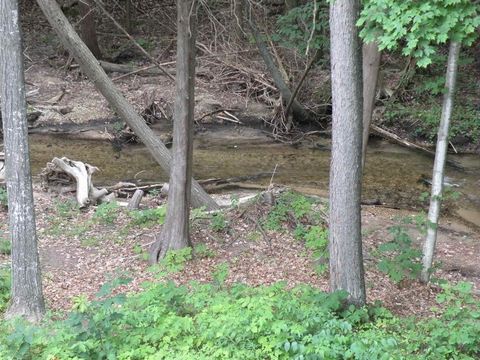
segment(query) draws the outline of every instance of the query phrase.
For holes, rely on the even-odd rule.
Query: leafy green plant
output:
[[[2,187],[0,187],[0,207],[7,208],[8,206],[8,198],[6,189]]]
[[[421,251],[413,247],[411,238],[403,226],[392,226],[389,230],[393,237],[392,241],[380,245],[378,249],[381,255],[378,265],[379,270],[387,274],[391,280],[398,284],[405,279],[416,279],[420,273],[422,267],[420,261],[421,255]]]
[[[279,231],[282,228],[283,224],[291,220],[296,225],[300,224],[303,219],[311,214],[312,210],[312,201],[306,197],[298,193],[288,191],[281,194],[278,198],[274,207],[270,211],[264,223],[267,229]]]
[[[0,240],[0,254],[9,255],[11,254],[11,243],[10,239],[1,237]]]
[[[187,262],[192,259],[192,248],[187,247],[177,250],[172,250],[168,251],[163,259],[158,264],[168,272],[173,273],[178,272],[183,270]]]
[[[211,220],[210,226],[213,231],[220,232],[225,232],[228,226],[228,222],[226,219],[225,214],[221,212],[216,212],[218,213],[213,214]]]
[[[313,252],[313,259],[316,264],[316,269],[317,273],[322,274],[326,272],[328,268],[328,264],[327,261],[329,257],[328,246],[328,237],[329,239],[328,231],[326,228],[319,226],[311,226],[309,230],[305,233],[304,237],[305,241],[305,246]]]
[[[146,226],[144,227],[151,226],[157,224],[163,224],[165,220],[166,214],[166,206],[160,206],[155,208],[143,210],[132,210],[129,214],[132,219],[132,224],[139,226]]]
[[[212,258],[216,255],[215,254],[206,244],[197,244],[193,249],[193,255],[198,258]]]
[[[142,260],[147,261],[149,260],[149,255],[148,251],[144,250],[144,249],[141,245],[137,244],[136,244],[133,249],[133,252],[141,257]]]
[[[126,296],[122,294],[111,296],[113,288],[129,281],[125,279],[118,279],[104,285],[91,303],[83,295],[74,299],[75,309],[63,319],[47,320],[38,326],[19,321],[11,322],[0,322],[0,354],[7,359],[149,359],[219,360],[290,359],[357,359],[362,360],[379,359],[477,359],[480,351],[480,327],[477,301],[471,296],[471,286],[460,284],[447,287],[438,297],[444,308],[435,318],[414,319],[397,318],[381,307],[357,308],[344,305],[347,295],[343,292],[325,293],[308,286],[286,289],[283,283],[257,287],[236,284],[230,287],[193,283],[188,286],[176,286],[173,282],[144,284],[144,291]],[[228,265],[220,264],[216,282],[220,284],[225,282]]]
[[[100,223],[107,224],[113,224],[117,220],[118,216],[119,207],[117,203],[113,201],[114,202],[105,202],[98,205],[95,212],[93,216],[93,220]]]
[[[5,267],[0,267],[0,315],[4,312],[7,306],[10,299],[11,278],[10,269]]]
[[[314,10],[314,2],[307,2],[307,4],[296,7],[292,9],[287,13],[278,17],[277,22],[277,29],[276,33],[272,35],[272,40],[278,42],[282,45],[291,48],[297,49],[301,54],[305,54],[308,46],[310,51],[324,53],[328,52],[329,42],[328,2],[317,2],[317,6]]]
[[[426,0],[422,1],[410,0],[399,1],[395,0],[369,0],[364,2],[358,25],[363,28],[360,33],[365,42],[377,41],[380,49],[394,50],[402,44],[402,55],[415,57],[418,67],[425,67],[432,63],[432,58],[436,52],[438,45],[444,44],[450,39],[469,45],[476,39],[476,29],[480,24],[480,18],[477,12],[477,6],[469,0]]]
[[[219,287],[223,286],[225,282],[229,275],[229,267],[228,263],[224,262],[221,263],[217,265],[216,265],[215,269],[212,273],[212,277],[215,285]]]
[[[71,218],[78,214],[79,213],[79,209],[78,205],[75,201],[68,199],[69,200],[61,201],[54,201],[56,212],[60,218]]]

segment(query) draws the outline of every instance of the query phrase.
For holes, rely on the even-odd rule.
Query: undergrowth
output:
[[[346,294],[341,292],[329,294],[307,286],[301,286],[288,290],[283,283],[255,288],[240,284],[227,288],[221,285],[228,275],[228,267],[218,267],[215,283],[209,284],[192,283],[188,286],[177,286],[173,283],[145,283],[143,293],[108,296],[115,286],[126,283],[122,278],[104,286],[91,303],[79,296],[75,301],[75,309],[61,320],[48,319],[40,325],[30,325],[18,320],[0,323],[0,354],[6,359],[190,359],[194,360],[209,359],[369,359],[476,359],[480,354],[480,307],[471,294],[471,286],[462,283],[455,286],[445,285],[437,300],[446,307],[432,319],[399,319],[380,306],[357,308],[345,304]]]

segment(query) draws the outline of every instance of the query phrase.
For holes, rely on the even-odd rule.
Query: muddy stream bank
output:
[[[250,143],[244,139],[236,140],[230,137],[222,141],[196,141],[194,153],[194,175],[196,179],[227,178],[263,174],[247,182],[258,185],[268,185],[272,171],[276,168],[274,183],[289,186],[306,193],[327,196],[330,155],[329,140],[321,140],[312,146],[295,147],[263,141],[254,141]],[[128,145],[119,150],[106,141],[70,139],[64,136],[30,135],[32,167],[33,174],[37,175],[49,160],[64,156],[89,163],[102,169],[93,178],[96,185],[106,185],[124,181],[132,181],[143,183],[166,181],[167,177],[142,145]],[[370,144],[364,178],[363,199],[370,201],[378,201],[388,206],[401,208],[420,209],[426,205],[419,200],[420,194],[429,190],[423,179],[431,177],[433,159],[427,156],[377,139]],[[448,181],[457,185],[452,189],[460,193],[460,198],[447,204],[452,212],[467,222],[480,226],[480,160],[478,155],[448,155],[464,167],[463,171],[447,167]]]

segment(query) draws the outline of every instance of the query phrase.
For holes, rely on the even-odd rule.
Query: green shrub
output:
[[[8,304],[10,298],[11,276],[10,272],[10,268],[0,267],[0,317],[1,319],[1,315],[5,310]]]
[[[305,54],[307,49],[307,43],[311,52],[319,51],[323,54],[328,53],[329,45],[328,6],[326,2],[317,3],[315,15],[315,22],[313,17],[314,13],[314,2],[309,2],[306,4],[292,9],[286,14],[278,17],[277,22],[277,31],[271,38],[286,47],[297,49],[300,54]],[[311,28],[315,25],[315,29]]]
[[[6,189],[0,186],[0,207],[7,208],[8,206],[8,198]]]
[[[117,220],[119,207],[117,203],[113,201],[114,202],[106,202],[102,203],[97,207],[95,212],[93,216],[93,220],[105,224],[113,224]]]
[[[11,254],[11,243],[10,239],[4,238],[0,238],[0,254],[9,255]]]
[[[382,244],[378,248],[380,255],[380,261],[378,265],[379,270],[387,274],[391,280],[398,284],[405,279],[416,279],[420,273],[422,267],[420,262],[421,258],[421,251],[413,247],[411,238],[403,226],[393,226],[389,228],[389,230],[393,237],[392,241]]]
[[[132,220],[131,224],[139,226],[152,226],[156,224],[163,224],[165,220],[166,214],[166,206],[161,206],[159,207],[150,209],[142,210],[135,210],[128,212]]]
[[[218,212],[214,214],[213,214],[211,219],[210,226],[213,231],[220,232],[225,232],[228,226],[228,222],[223,212]]]
[[[119,279],[104,286],[91,303],[83,296],[75,298],[75,310],[63,320],[46,320],[39,326],[29,325],[20,321],[0,323],[0,354],[8,359],[152,359],[215,360],[288,359],[478,359],[480,354],[480,340],[479,303],[472,297],[471,287],[463,284],[445,287],[438,301],[448,304],[445,310],[432,319],[404,319],[395,317],[381,307],[357,308],[345,305],[346,294],[341,292],[329,294],[307,286],[300,286],[289,290],[281,283],[266,287],[253,287],[237,284],[229,288],[208,284],[200,285],[196,283],[179,287],[172,283],[144,283],[144,291],[137,294],[108,296],[114,287],[127,282]],[[228,272],[228,266],[220,265],[219,284]]]

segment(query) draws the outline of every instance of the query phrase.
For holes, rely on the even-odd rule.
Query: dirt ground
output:
[[[135,226],[125,209],[117,208],[118,217],[110,224],[94,218],[95,208],[84,211],[74,211],[69,208],[72,199],[55,197],[36,188],[35,193],[39,245],[44,289],[48,307],[53,310],[68,310],[77,296],[84,295],[92,299],[103,283],[117,276],[128,276],[133,280],[119,290],[128,292],[140,290],[142,282],[155,279],[156,271],[151,268],[145,258],[147,249],[161,229],[161,225]],[[229,210],[226,214],[227,226],[226,231],[214,231],[207,220],[198,220],[192,227],[192,241],[194,246],[205,244],[207,251],[187,262],[183,271],[170,274],[162,280],[170,279],[179,284],[186,284],[193,279],[202,282],[212,281],[212,273],[218,264],[227,263],[230,269],[227,283],[240,282],[255,286],[284,280],[290,287],[304,282],[328,292],[328,274],[317,275],[310,252],[303,243],[295,239],[291,231],[259,231],[256,221],[268,207],[251,207],[239,210]],[[437,285],[425,285],[415,281],[405,281],[397,285],[377,268],[378,259],[376,250],[379,245],[392,239],[387,228],[401,223],[405,217],[414,216],[414,212],[365,205],[362,210],[363,225],[364,258],[368,301],[372,303],[378,300],[395,313],[403,315],[429,315],[439,289]],[[439,233],[435,263],[440,264],[434,276],[451,282],[466,281],[473,283],[476,292],[480,292],[480,266],[477,261],[480,250],[480,235],[477,229],[470,228],[453,219],[442,220]],[[147,196],[142,203],[143,209],[156,207],[164,201],[157,196]],[[7,213],[3,210],[0,214],[0,232],[4,238],[8,236]],[[420,245],[422,238],[413,225],[409,225],[409,232],[416,245]],[[0,255],[0,263],[9,262],[9,256]],[[231,195],[216,195],[216,197],[226,199]]]

